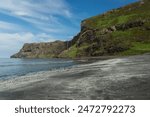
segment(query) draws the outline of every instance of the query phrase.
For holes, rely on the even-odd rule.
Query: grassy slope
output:
[[[93,28],[106,28],[111,26],[115,24],[115,25],[118,24],[122,24],[127,22],[136,20],[141,19],[149,19],[150,17],[150,4],[149,0],[144,0],[146,1],[145,4],[140,6],[139,3],[136,3],[126,6],[125,7],[114,10],[112,14],[112,12],[108,12],[104,15],[101,15],[90,18],[86,20],[86,25]]]
[[[121,52],[117,52],[111,53],[111,55],[130,55],[141,54],[146,52],[150,52],[150,31],[148,30],[142,30],[148,27],[149,29],[150,25],[150,4],[149,0],[145,0],[145,3],[141,5],[139,2],[128,5],[122,8],[117,9],[106,13],[105,14],[89,18],[89,19],[84,20],[86,27],[89,27],[93,29],[97,29],[101,30],[115,25],[124,24],[133,21],[142,20],[147,21],[144,25],[143,27],[137,27],[133,28],[123,31],[117,31],[110,33],[108,38],[106,34],[106,39],[104,39],[108,42],[103,43],[104,47],[100,47],[95,49],[93,53],[95,53],[92,55],[103,55],[108,54],[110,53],[105,52],[107,48],[108,49],[116,46],[121,47],[127,48],[127,49]],[[62,53],[61,55],[64,56],[73,58],[84,55],[82,56],[88,56],[87,53],[85,55],[85,49],[86,49],[92,45],[94,45],[94,43],[97,47],[100,46],[96,43],[94,42],[92,43],[85,43],[79,47],[78,47],[75,45],[70,48]],[[97,31],[96,35],[99,39],[100,40],[101,39],[101,35]]]
[[[87,44],[85,44],[80,47],[77,47],[75,43],[72,47],[70,47],[70,48],[62,52],[61,54],[59,55],[59,57],[67,57],[68,58],[69,57],[69,58],[74,58],[77,57],[79,54],[82,54],[82,52],[84,52],[84,49],[88,47],[88,45]],[[84,54],[84,53],[83,53]]]
[[[87,22],[88,26],[92,27],[93,28],[104,28],[109,27],[115,24],[121,24],[132,21],[144,19],[142,20],[149,20],[150,18],[150,2],[147,0],[145,0],[145,4],[141,6],[139,6],[139,3],[135,3],[131,5],[126,6],[122,9],[118,9],[113,12],[115,13],[108,13],[107,15],[103,16],[98,16],[88,19]],[[112,34],[115,39],[120,38],[118,39],[122,39],[124,38],[129,41],[132,45],[132,47],[127,50],[118,54],[123,55],[130,55],[139,54],[147,52],[150,52],[150,31],[142,30],[139,28],[135,28],[130,30],[124,31],[117,31],[113,33]],[[148,22],[143,25],[146,27],[150,27],[150,22]],[[132,10],[129,10],[130,9]]]

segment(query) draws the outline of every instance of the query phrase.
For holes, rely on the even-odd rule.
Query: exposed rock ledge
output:
[[[60,53],[66,49],[66,42],[58,41],[54,41],[56,42],[39,43],[30,43],[30,44],[28,43],[24,44],[23,48],[17,53],[11,56],[11,58],[48,58],[57,57]]]

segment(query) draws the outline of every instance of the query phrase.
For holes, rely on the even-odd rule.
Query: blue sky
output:
[[[100,14],[107,11],[111,9],[117,8],[138,0],[0,0],[0,58],[7,58],[11,55],[19,51],[19,50],[23,45],[24,43],[41,42],[49,42],[57,40],[68,40],[70,39],[77,34],[80,30],[80,23],[83,19],[96,15]]]

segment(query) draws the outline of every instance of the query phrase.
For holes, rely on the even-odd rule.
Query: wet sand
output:
[[[93,63],[78,65],[74,66],[71,68],[52,71],[45,72],[41,72],[34,74],[28,74],[28,75],[4,81],[0,80],[0,99],[23,100],[27,100],[31,99],[36,100],[90,100],[88,99],[97,100],[130,100],[128,99],[135,100],[146,100],[150,99],[150,55],[141,55],[129,57],[109,59],[110,60],[100,60]]]

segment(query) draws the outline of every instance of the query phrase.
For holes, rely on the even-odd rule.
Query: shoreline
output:
[[[40,72],[35,74],[31,74],[24,76],[18,77],[14,79],[4,81],[0,81],[0,99],[5,99],[16,100],[23,99],[27,100],[31,99],[38,100],[58,100],[56,99],[65,100],[63,99],[70,100],[86,100],[90,99],[94,100],[96,99],[100,100],[117,99],[150,99],[150,72],[149,74],[150,68],[150,55],[136,55],[138,56],[123,57],[104,60],[95,60],[95,62],[77,65],[73,66],[74,67],[59,70],[43,72]]]

